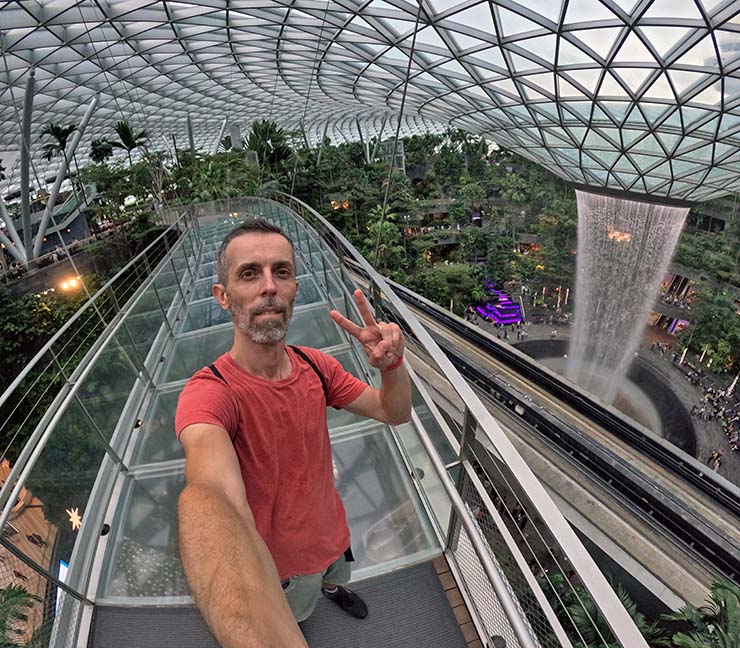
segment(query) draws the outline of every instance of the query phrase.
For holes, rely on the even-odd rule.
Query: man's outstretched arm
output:
[[[180,551],[184,569],[196,604],[222,648],[306,648],[306,643],[286,601],[272,556],[256,529],[253,516],[248,504],[237,458],[227,432],[218,426],[199,424],[189,426],[181,432],[180,439],[186,451],[186,487],[181,493],[178,506]]]

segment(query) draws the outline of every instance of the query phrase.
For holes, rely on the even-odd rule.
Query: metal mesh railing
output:
[[[534,578],[529,571],[529,565],[525,565],[523,556],[512,551],[513,533],[523,530],[522,518],[514,518],[503,500],[497,497],[498,507],[495,507],[480,483],[476,484],[471,465],[465,461],[459,483],[459,488],[461,495],[476,523],[476,527],[493,557],[533,634],[543,648],[555,648],[561,645],[543,607],[543,602],[539,600],[535,591]],[[474,565],[475,561],[471,555],[470,540],[465,538],[461,542],[460,535],[465,533],[457,519],[451,537],[450,548],[456,555],[461,565]],[[490,631],[494,634],[506,635],[499,622]],[[472,597],[476,602],[480,597],[477,593]],[[482,616],[485,620],[488,615],[485,611]],[[490,594],[486,594],[485,600],[490,599]],[[485,604],[484,610],[492,607]]]
[[[41,552],[48,547],[49,536],[45,539],[37,533],[23,535],[12,525],[8,525],[0,539],[0,645],[8,647],[17,646],[25,648],[46,648],[50,646],[73,646],[76,642],[79,619],[84,606],[93,606],[91,602],[76,594],[61,582],[52,578],[30,559],[19,546],[27,540]]]
[[[122,460],[135,423],[136,406],[161,371],[161,350],[176,325],[196,277],[200,246],[196,219],[186,212],[105,284],[56,333],[0,396],[0,434],[4,451],[0,463],[0,592],[0,623],[7,621],[5,629],[0,624],[0,645],[72,647],[82,606],[91,604],[83,596],[89,574],[89,551],[100,534],[107,496],[119,472],[128,470]]]

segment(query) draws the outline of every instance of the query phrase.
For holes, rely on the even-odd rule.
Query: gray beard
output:
[[[235,326],[254,343],[267,345],[276,344],[285,339],[293,312],[293,304],[287,304],[275,298],[271,298],[260,303],[247,310],[235,305],[231,307],[232,319]],[[256,317],[265,309],[277,307],[283,308],[280,319],[271,318],[261,322],[256,321]]]

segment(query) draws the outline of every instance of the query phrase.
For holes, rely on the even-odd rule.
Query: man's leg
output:
[[[323,594],[342,608],[347,613],[358,618],[365,618],[368,613],[367,608],[363,600],[355,593],[345,587],[349,583],[351,575],[351,564],[347,562],[343,554],[339,559],[332,564],[323,574],[322,591]]]
[[[308,575],[295,576],[282,582],[283,590],[291,610],[297,622],[305,621],[313,612],[319,597],[322,574],[317,572],[316,574]]]

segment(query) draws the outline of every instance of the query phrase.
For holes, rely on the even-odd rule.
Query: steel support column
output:
[[[196,149],[195,148],[192,121],[190,113],[188,112],[186,120],[189,142],[190,150],[194,153]]]
[[[50,218],[57,200],[62,183],[68,170],[68,160],[72,159],[75,153],[77,147],[99,101],[99,95],[95,94],[86,111],[80,124],[74,134],[69,146],[69,150],[63,158],[61,166],[58,172],[53,186],[36,235],[33,250],[33,258],[39,256]]]
[[[30,209],[30,155],[31,127],[35,79],[35,69],[31,68],[27,81],[24,98],[20,171],[20,185],[24,248],[26,259],[26,265],[32,259],[33,243],[33,238]]]
[[[214,154],[217,153],[221,142],[223,139],[227,124],[227,119],[225,118],[222,123],[216,139],[213,151]]]
[[[355,117],[355,121],[361,145],[362,145],[364,159],[366,164],[370,164],[369,154],[370,156],[369,144],[369,140],[366,140],[363,136],[361,127],[359,117]]]
[[[242,150],[242,146],[240,129],[238,124],[230,124],[230,130],[231,146],[233,150]]]
[[[326,138],[327,131],[329,126],[329,122],[327,122],[324,128],[322,137],[319,143],[318,150],[317,160],[316,164],[319,165],[323,148],[324,139]]]
[[[12,246],[10,241],[2,240],[9,252],[12,255],[20,262],[25,265],[27,261],[23,242],[18,234],[12,219],[8,212],[2,196],[0,196],[0,217],[5,224],[8,233],[12,242]],[[7,238],[4,233],[0,232],[5,240]]]
[[[382,134],[388,119],[388,115],[384,115],[381,124],[380,128],[376,137],[376,141],[374,144],[371,157],[373,161],[375,160],[378,147],[382,139]]]

